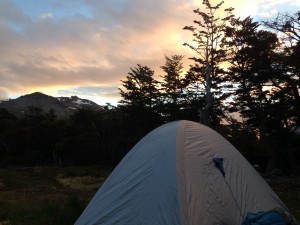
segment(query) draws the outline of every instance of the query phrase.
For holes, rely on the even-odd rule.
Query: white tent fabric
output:
[[[147,135],[129,152],[115,169],[96,194],[75,224],[76,225],[195,225],[240,225],[248,212],[267,211],[277,207],[287,210],[285,206],[264,180],[239,152],[227,141],[217,133],[209,128],[198,123],[187,121],[176,121],[162,126],[154,130]],[[221,169],[216,167],[214,159],[221,159],[225,175],[223,175]]]

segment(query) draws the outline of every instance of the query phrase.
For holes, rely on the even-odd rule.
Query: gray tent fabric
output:
[[[220,135],[211,129],[198,123],[189,121],[176,121],[164,125],[154,130],[144,137],[124,158],[115,169],[95,195],[75,224],[76,225],[200,225],[240,225],[249,212],[267,211],[280,207],[283,211],[288,212],[286,207],[263,179],[241,154],[226,140]]]
[[[82,224],[125,225],[170,224],[179,225],[181,224],[176,173],[176,139],[179,123],[173,123],[155,130],[142,139],[124,158],[112,173],[94,197],[82,215],[76,223],[76,225]]]

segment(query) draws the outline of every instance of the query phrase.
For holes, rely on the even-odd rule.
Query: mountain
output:
[[[54,97],[38,92],[33,93],[25,95],[15,99],[6,100],[4,101],[0,101],[0,108],[5,108],[9,112],[13,114],[18,117],[22,116],[28,111],[28,107],[32,106],[36,107],[40,107],[43,111],[45,113],[49,112],[49,110],[53,109],[57,117],[60,118],[66,117],[72,114],[76,109],[83,108],[89,108],[95,110],[101,110],[102,107],[95,103],[89,100],[78,98],[77,96],[67,97]]]

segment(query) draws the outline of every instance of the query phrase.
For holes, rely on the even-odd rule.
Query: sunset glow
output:
[[[182,30],[184,26],[193,24],[193,20],[197,19],[192,10],[203,7],[200,0],[155,0],[151,1],[129,0],[120,1],[116,0],[92,1],[79,0],[71,1],[46,0],[42,1],[28,0],[1,0],[0,5],[0,99],[13,98],[36,91],[42,92],[56,97],[76,95],[82,98],[87,98],[100,104],[107,102],[115,104],[119,98],[118,89],[122,79],[125,79],[130,67],[134,67],[138,64],[148,66],[154,70],[156,74],[161,73],[160,67],[164,64],[165,55],[181,54],[185,56],[184,62],[187,67],[189,63],[188,58],[192,54],[190,49],[181,45],[185,42],[189,42],[192,38],[189,32]],[[293,1],[281,0],[277,1],[265,0],[236,0],[225,2],[226,7],[235,7],[235,15],[243,17],[250,15],[259,20],[281,11],[287,11],[296,12],[300,5],[300,0]]]

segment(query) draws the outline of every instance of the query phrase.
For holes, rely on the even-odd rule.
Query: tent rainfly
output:
[[[227,140],[211,129],[201,124],[189,121],[177,121],[169,123],[157,128],[151,132],[135,145],[119,164],[98,191],[77,221],[75,225],[212,225],[241,225],[248,213],[267,212],[276,208],[290,216],[287,208],[254,168]]]

